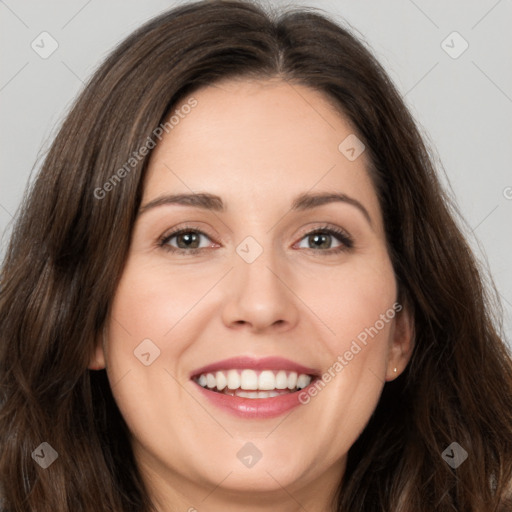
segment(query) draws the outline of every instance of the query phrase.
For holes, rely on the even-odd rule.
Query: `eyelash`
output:
[[[333,255],[348,251],[352,249],[354,245],[353,239],[344,231],[338,228],[327,226],[322,226],[302,235],[300,241],[309,236],[317,234],[325,234],[335,237],[341,244],[339,247],[326,250],[309,248],[306,250],[323,253],[326,255]],[[173,238],[181,234],[189,233],[193,233],[206,236],[207,238],[212,239],[209,235],[200,230],[193,227],[186,226],[165,235],[158,241],[158,246],[166,251],[178,254],[194,255],[208,248],[201,248],[183,249],[170,246],[168,242]]]

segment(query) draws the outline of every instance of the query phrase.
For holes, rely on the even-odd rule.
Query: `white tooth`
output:
[[[302,389],[309,385],[311,381],[311,377],[305,374],[300,374],[297,380],[297,388]]]
[[[258,389],[263,390],[271,390],[275,389],[275,377],[273,371],[265,370],[260,373],[258,380]]]
[[[250,369],[242,370],[240,378],[240,387],[245,390],[254,390],[258,389],[258,377],[255,371]]]
[[[268,398],[269,396],[269,392],[267,391],[259,391],[258,394],[258,398]]]
[[[213,374],[209,373],[206,375],[207,387],[210,388],[215,388],[216,386],[216,380]]]
[[[216,385],[218,390],[220,391],[224,389],[227,385],[227,380],[226,376],[223,372],[220,371],[216,372]]]
[[[258,398],[258,392],[250,391],[237,390],[236,392],[236,396],[243,397],[243,398],[256,399]]]
[[[203,387],[206,387],[207,383],[207,379],[205,375],[203,374],[201,374],[198,380],[199,385]]]
[[[295,372],[291,372],[288,376],[287,385],[288,389],[293,389],[296,387],[297,383],[297,373]]]
[[[287,375],[285,371],[281,370],[277,374],[275,378],[275,389],[286,389],[288,386],[288,380]]]
[[[227,387],[230,389],[238,389],[240,386],[240,376],[237,370],[232,369],[228,371],[227,378]]]
[[[268,391],[269,397],[273,397],[280,396],[280,393],[276,392],[278,391],[273,390],[273,391]]]

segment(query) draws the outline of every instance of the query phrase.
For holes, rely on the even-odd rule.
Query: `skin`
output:
[[[384,383],[397,377],[405,368],[413,349],[411,320],[405,309],[389,321],[310,402],[274,419],[243,420],[215,407],[204,398],[189,377],[190,371],[225,358],[242,355],[257,357],[280,356],[327,372],[363,330],[373,325],[398,300],[395,277],[386,247],[383,222],[376,193],[368,174],[366,152],[351,162],[337,148],[354,130],[320,92],[279,80],[243,80],[228,80],[195,92],[198,105],[163,138],[151,156],[142,202],[143,207],[164,194],[206,192],[222,197],[226,211],[214,212],[190,206],[168,204],[145,210],[137,219],[129,255],[113,301],[110,321],[103,340],[99,340],[91,368],[106,368],[114,396],[132,434],[132,445],[140,470],[160,510],[245,511],[326,511],[344,472],[347,453],[367,423],[378,402]],[[292,199],[304,192],[339,192],[358,200],[368,212],[371,224],[357,207],[343,202],[328,203],[310,210],[290,211]],[[180,254],[167,251],[158,243],[162,236],[185,225],[202,231],[199,254]],[[343,243],[328,235],[324,247],[317,248],[307,233],[327,225],[345,230],[354,240],[353,248],[332,254]],[[149,366],[142,365],[133,351],[147,337],[160,349],[160,356]],[[264,249],[252,264],[241,258],[235,248],[249,235]],[[250,440],[263,455],[256,465],[247,469],[236,454]],[[167,245],[187,247],[182,238],[173,238]]]

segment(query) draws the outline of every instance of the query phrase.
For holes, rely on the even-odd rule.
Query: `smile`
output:
[[[201,395],[215,407],[244,419],[262,419],[276,417],[302,405],[299,400],[300,392],[312,385],[319,378],[320,372],[315,369],[307,367],[285,358],[277,357],[268,357],[261,359],[243,356],[223,360],[195,370],[189,375]]]
[[[271,398],[298,391],[308,386],[311,382],[313,378],[311,375],[289,371],[281,370],[277,371],[273,370],[264,370],[260,371],[249,369],[232,369],[211,373],[202,373],[195,380],[203,388],[227,395],[248,398],[252,399]]]

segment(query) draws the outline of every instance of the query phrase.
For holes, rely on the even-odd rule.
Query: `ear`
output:
[[[392,381],[404,371],[412,355],[415,343],[414,340],[414,319],[408,307],[404,307],[397,313],[390,343],[390,348],[388,356],[388,365],[386,375],[386,381]]]
[[[90,358],[90,363],[89,361],[88,369],[93,370],[100,370],[106,368],[105,359],[104,348],[102,336],[98,336],[98,339],[96,339],[93,353]]]

